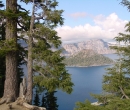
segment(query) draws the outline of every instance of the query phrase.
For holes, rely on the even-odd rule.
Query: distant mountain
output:
[[[76,54],[74,55],[70,55],[72,56],[66,57],[66,60],[65,58],[64,63],[68,66],[95,66],[106,65],[114,63],[113,60],[109,59],[109,58],[97,53],[92,50],[86,49],[88,50],[82,50]]]
[[[81,51],[82,50],[87,49],[92,50],[99,54],[110,54],[116,52],[114,50],[110,49],[109,45],[111,45],[101,39],[92,39],[90,40],[89,40],[82,42],[68,44],[64,44],[61,46],[65,49],[62,54],[64,56],[68,56],[73,55]]]

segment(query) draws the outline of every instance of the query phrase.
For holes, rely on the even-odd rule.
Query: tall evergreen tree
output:
[[[34,0],[33,1],[33,5],[31,19],[30,23],[31,21],[30,26],[29,32],[28,45],[28,64],[27,62],[28,70],[28,76],[27,80],[28,78],[27,83],[28,81],[27,91],[26,95],[28,103],[32,103],[32,102],[33,92],[32,94],[33,90],[32,92],[33,84],[33,64],[32,53],[33,55],[32,51],[32,48],[33,44],[32,46],[33,40],[33,34],[34,36],[33,30],[35,19],[34,12],[35,14],[35,4]]]
[[[43,94],[41,107],[44,107],[48,110],[58,110],[57,100],[58,99],[54,96],[56,91],[50,92],[47,91],[45,94]]]
[[[6,76],[4,88],[4,93],[3,98],[7,101],[5,102],[15,101],[18,95],[18,88],[17,73],[17,52],[14,50],[9,50],[11,51],[7,52],[6,57]],[[17,21],[16,23],[17,19],[17,18],[13,16],[10,15],[9,17],[7,14],[6,19],[6,41],[10,41],[12,40],[14,44],[15,48],[17,48]],[[17,0],[6,0],[6,12],[11,14],[14,15],[17,13]]]
[[[0,46],[3,47],[0,51],[1,54],[3,52],[6,56],[6,76],[4,94],[2,103],[3,102],[8,102],[16,100],[16,99],[18,95],[18,69],[17,65],[18,59],[17,60],[18,53],[17,49],[18,50],[19,45],[17,45],[17,38],[20,39],[24,39],[22,35],[27,35],[29,39],[30,40],[26,39],[28,43],[28,76],[28,87],[26,96],[29,103],[31,103],[32,99],[32,84],[33,86],[32,71],[37,72],[41,75],[40,76],[36,76],[34,79],[35,84],[41,87],[46,88],[50,91],[50,92],[56,90],[54,89],[59,88],[69,93],[73,90],[72,89],[73,84],[71,81],[70,75],[68,73],[65,68],[65,66],[62,62],[64,58],[60,56],[61,50],[58,50],[58,46],[62,45],[61,44],[60,37],[58,37],[56,31],[52,30],[59,24],[62,25],[63,23],[63,19],[61,15],[63,11],[61,10],[56,10],[56,8],[55,8],[58,4],[58,2],[51,0],[53,1],[48,0],[44,1],[38,0],[33,1],[33,7],[32,14],[31,18],[28,14],[28,11],[27,11],[19,5],[17,4],[17,0],[13,0],[11,1],[7,0],[6,7],[6,11],[4,12],[0,12],[1,15],[7,18],[6,21],[6,39],[5,41],[0,43]],[[21,53],[23,53],[19,55],[19,57],[22,61],[25,56],[24,49],[20,47],[21,51],[19,51]],[[28,3],[32,2],[32,0],[20,0],[28,4]],[[38,9],[42,10],[41,14],[37,12]],[[22,27],[17,29],[17,23],[20,27]],[[16,34],[20,34],[19,38]],[[42,23],[40,20],[41,18],[43,21]],[[7,95],[9,94],[10,96]]]
[[[42,95],[41,105],[39,106],[44,107],[46,106],[46,101],[45,94]]]
[[[40,0],[32,0],[34,1],[28,0],[22,0],[22,1],[27,3],[32,2],[33,4],[32,8],[32,12],[30,24],[30,27],[28,35],[29,39],[28,40],[28,81],[27,92],[26,96],[29,104],[30,103],[32,102],[32,88],[33,80],[32,78],[33,74],[33,70],[39,73],[41,75],[36,77],[35,78],[35,84],[39,83],[38,85],[42,86],[46,86],[47,89],[51,91],[53,91],[57,88],[61,88],[69,93],[72,91],[73,82],[72,84],[70,76],[65,69],[65,65],[61,62],[64,58],[60,56],[61,50],[59,51],[57,50],[61,43],[60,39],[57,35],[57,33],[53,30],[58,24],[62,25],[63,23],[63,19],[61,16],[61,15],[63,11],[61,10],[56,10],[56,7],[58,4],[59,3],[54,0],[48,0],[44,1]],[[39,14],[38,10],[39,8],[41,12]]]
[[[4,87],[5,73],[5,55],[2,55],[1,53],[0,58],[0,97],[4,96],[3,95]],[[4,17],[1,16],[0,19],[0,41],[3,40],[5,40],[5,23],[2,21],[4,21]],[[4,6],[0,0],[0,8],[2,8]],[[1,10],[2,12],[2,9]]]
[[[38,25],[41,32],[40,34],[36,32],[37,35],[39,35],[39,37],[35,38],[38,42],[36,43],[34,43],[33,55],[34,61],[34,70],[38,72],[40,74],[35,76],[34,77],[34,84],[35,84],[46,89],[50,92],[51,92],[57,89],[57,88],[67,92],[67,93],[71,93],[72,92],[72,88],[73,84],[71,81],[70,74],[69,75],[65,68],[65,64],[63,63],[64,57],[60,56],[60,54],[62,50],[56,50],[54,46],[52,47],[51,45],[53,44],[50,42],[54,42],[53,45],[57,46],[61,43],[58,36],[57,37],[57,32],[48,28],[44,27],[42,27],[39,25]],[[45,38],[41,38],[44,36],[46,36]],[[43,51],[40,50],[44,49],[43,50]]]
[[[5,10],[0,10],[0,16],[1,14],[0,21],[0,33],[1,37],[0,42],[0,56],[1,62],[0,64],[3,66],[0,66],[0,74],[4,77],[5,75],[5,67],[6,69],[6,76],[5,85],[2,83],[1,84],[5,86],[3,100],[0,103],[12,101],[16,100],[16,99],[18,96],[19,86],[18,86],[21,80],[20,79],[21,75],[23,75],[23,71],[21,67],[21,66],[24,62],[23,61],[24,56],[25,58],[25,53],[20,45],[21,44],[16,44],[19,42],[17,38],[17,33],[19,29],[17,29],[17,19],[20,15],[17,9],[17,13],[16,13],[17,6],[18,6],[16,1],[6,1],[8,2],[6,7],[8,8]],[[6,59],[7,60],[6,62],[7,64],[5,65],[5,56],[8,56]],[[16,7],[12,9],[12,4]],[[0,1],[0,6],[4,6],[1,3]],[[5,33],[6,32],[6,40],[5,37]],[[13,55],[13,57],[10,56],[10,58],[9,55]],[[17,61],[15,62],[11,61],[13,60]],[[10,32],[8,34],[6,31]],[[15,69],[17,71],[14,71],[14,67]],[[4,81],[4,78],[2,80],[2,82]],[[12,69],[12,70],[9,69],[13,68]],[[15,97],[15,98],[12,97],[16,96]],[[8,95],[10,94],[11,96]],[[5,29],[6,26],[6,30]],[[15,67],[16,65],[16,69]],[[13,27],[14,26],[16,27]],[[8,63],[9,62],[11,63]],[[12,76],[9,76],[10,75]],[[18,84],[15,84],[16,83]],[[3,92],[2,93],[3,95]]]
[[[40,104],[39,94],[37,90],[36,88],[36,90],[34,99],[33,103],[34,101],[34,105],[39,106]],[[44,107],[45,107],[45,106],[44,105]]]

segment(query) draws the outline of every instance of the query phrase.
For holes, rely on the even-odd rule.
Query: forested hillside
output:
[[[112,64],[113,62],[113,60],[109,59],[109,58],[97,53],[92,50],[83,50],[79,52],[75,55],[71,55],[73,56],[67,57],[64,61],[64,63],[68,66],[94,66],[103,65]]]

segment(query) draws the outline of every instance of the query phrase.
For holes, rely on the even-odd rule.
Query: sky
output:
[[[63,43],[69,43],[76,42],[85,41],[89,39],[102,39],[107,42],[114,42],[114,37],[118,36],[119,31],[120,32],[124,32],[125,28],[124,28],[126,23],[129,21],[130,17],[130,13],[126,7],[120,4],[121,0],[58,0],[59,4],[58,9],[62,9],[64,10],[63,17],[65,19],[64,21],[64,25],[60,27],[56,28],[56,32],[57,31],[59,36],[60,36]]]
[[[58,33],[59,37],[60,36],[63,43],[71,43],[76,42],[85,41],[89,39],[102,39],[107,42],[116,42],[113,40],[116,35],[117,37],[119,32],[124,32],[126,23],[129,21],[130,17],[130,13],[126,7],[120,4],[120,2],[123,0],[57,0],[59,3],[57,9],[61,9],[65,11],[63,13],[62,15],[64,19],[64,25],[62,26],[60,26],[55,29]],[[31,9],[31,6],[27,5],[29,6],[26,6],[26,9]],[[4,2],[7,0],[1,0]]]

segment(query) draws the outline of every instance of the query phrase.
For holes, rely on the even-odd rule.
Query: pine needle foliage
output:
[[[31,23],[31,19],[30,12],[21,6],[21,4],[17,4],[17,12],[13,12],[13,11],[9,9],[5,10],[0,10],[0,16],[4,18],[8,17],[8,19],[17,21],[17,25],[19,26],[17,29],[17,35],[15,41],[14,39],[4,40],[2,39],[0,42],[0,56],[5,56],[9,51],[13,52],[13,51],[17,52],[18,56],[19,65],[18,66],[19,72],[22,73],[21,67],[19,66],[28,62],[26,59],[28,59],[27,55],[30,51],[26,49],[29,47],[29,39],[26,39],[25,36],[28,36],[28,38],[32,37],[32,41],[31,43],[32,47],[31,52],[32,50],[32,54],[33,55],[29,56],[33,58],[33,66],[32,66],[34,74],[35,72],[39,74],[38,76],[34,76],[34,84],[38,85],[40,87],[45,88],[50,92],[55,90],[56,89],[63,89],[61,90],[68,92],[66,93],[71,93],[72,91],[72,86],[74,85],[71,81],[71,77],[67,70],[65,68],[65,64],[61,62],[65,59],[60,55],[62,51],[63,50],[59,50],[59,46],[62,44],[60,37],[56,34],[58,33],[54,30],[56,26],[63,25],[63,20],[64,20],[62,16],[63,10],[58,10],[57,11],[56,6],[58,6],[58,2],[55,1],[57,0],[35,0],[34,2],[31,0],[19,0],[22,2],[26,3],[27,6],[30,3],[34,3],[34,20],[32,29],[30,30]],[[19,42],[19,41],[23,40],[27,43],[27,47],[23,47]],[[1,1],[0,3],[0,7],[4,6],[3,5]],[[11,29],[14,29],[10,26],[7,26]],[[5,24],[6,26],[6,22],[4,19]],[[4,32],[6,31],[2,31],[0,32]],[[16,44],[16,40],[17,38],[17,42]]]
[[[39,86],[40,87],[46,88],[49,92],[53,91],[57,89],[60,89],[67,92],[67,93],[71,93],[72,91],[72,86],[74,85],[71,81],[71,77],[70,75],[65,68],[65,64],[63,63],[64,57],[61,57],[60,53],[61,55],[62,50],[58,49],[61,44],[62,43],[60,37],[58,36],[56,31],[54,30],[56,26],[63,25],[63,20],[64,20],[62,16],[63,10],[57,10],[56,7],[58,6],[58,2],[55,0],[33,0],[35,1],[29,0],[22,0],[21,1],[27,3],[25,4],[33,3],[34,5],[33,9],[34,13],[33,12],[31,18],[33,18],[33,28],[26,33],[26,35],[33,38],[32,43],[32,49],[28,50],[28,51],[32,50],[32,56],[31,56],[33,60],[33,72],[40,74],[38,75],[34,75],[34,81],[33,79],[34,84]],[[29,43],[27,39],[28,44],[30,45]]]
[[[5,34],[6,36],[5,32],[6,26],[6,17],[7,17],[5,13],[8,12],[4,9],[1,8],[4,6],[0,0],[0,9],[1,7],[0,14],[0,91],[1,89],[0,93],[0,97],[2,97],[4,88],[5,74],[7,68],[6,67],[5,57],[8,52],[13,51],[17,51],[18,58],[16,59],[18,60],[17,63],[17,71],[18,73],[17,78],[18,76],[17,80],[18,78],[18,84],[20,83],[22,79],[21,80],[21,76],[23,76],[23,68],[21,68],[21,65],[25,64],[24,59],[25,55],[25,51],[22,46],[18,43],[16,45],[15,39],[5,39]],[[17,39],[17,43],[18,41],[20,39]]]
[[[70,73],[69,75],[65,68],[65,64],[63,63],[64,57],[63,57],[60,55],[62,51],[62,50],[57,49],[60,44],[61,44],[60,37],[57,36],[57,32],[48,28],[42,26],[38,28],[41,29],[41,33],[37,34],[35,33],[37,36],[35,38],[37,42],[34,43],[33,52],[34,66],[34,70],[38,72],[39,74],[39,76],[35,76],[34,78],[34,82],[35,84],[39,84],[39,86],[42,86],[46,88],[49,92],[53,91],[58,88],[69,93],[73,92],[72,91],[72,89],[73,83],[71,82]]]
[[[44,93],[42,99],[41,103],[42,101],[41,107],[44,107],[48,110],[58,110],[57,100],[57,96],[56,98],[55,95],[56,91],[50,92],[46,91],[45,95]]]

